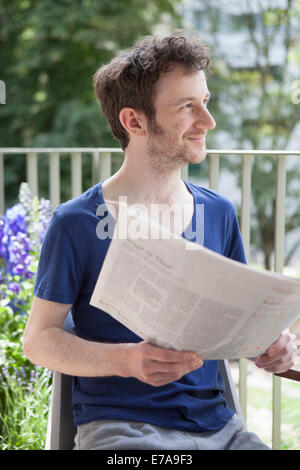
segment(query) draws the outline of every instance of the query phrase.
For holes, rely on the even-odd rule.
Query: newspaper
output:
[[[300,280],[274,273],[258,270],[229,259],[210,250],[170,233],[166,228],[150,219],[150,225],[159,236],[154,239],[150,237],[118,237],[118,222],[90,302],[91,305],[105,311],[132,331],[141,338],[155,345],[176,350],[187,350],[196,351],[205,359],[232,359],[255,357],[263,353],[279,336],[281,332],[292,324],[300,314]],[[134,213],[141,226],[149,228],[149,220],[142,215]]]

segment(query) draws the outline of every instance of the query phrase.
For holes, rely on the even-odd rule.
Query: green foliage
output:
[[[5,295],[5,298],[0,299],[0,365],[8,367],[8,372],[12,373],[14,368],[18,368],[22,366],[25,361],[28,366],[29,362],[25,357],[22,348],[22,342],[21,340],[27,319],[27,315],[31,307],[33,284],[33,280],[22,281],[22,289],[18,294],[17,303],[16,300],[16,294],[12,291],[4,284],[0,284],[1,293]],[[13,276],[13,282],[20,282],[19,276]],[[11,305],[18,307],[18,313],[15,313]]]
[[[6,383],[1,387],[3,394],[2,399],[4,412],[0,412],[0,450],[41,450],[45,447],[45,443],[47,427],[47,419],[51,386],[49,383],[49,373],[45,370],[38,370],[32,377],[32,386],[27,388],[20,385],[17,375],[12,375],[8,383]]]
[[[19,245],[19,251],[23,249],[30,250],[30,266],[20,275],[13,275],[11,270],[7,271],[4,267],[8,259],[0,257],[2,277],[2,284],[0,284],[0,449],[4,450],[25,449],[44,449],[45,442],[51,383],[51,377],[48,371],[34,365],[25,357],[22,345],[22,339],[33,297],[33,288],[41,244],[41,238],[50,219],[49,206],[49,201],[40,200],[36,197],[32,198],[27,184],[23,183],[20,188],[18,209],[22,205],[26,220],[25,226],[21,223],[19,211],[19,219],[7,218],[5,222],[10,224],[5,234],[16,233],[18,220],[18,234],[26,235],[28,239],[23,247]],[[16,241],[16,235],[10,235],[4,244],[3,237],[0,242],[11,249]],[[29,272],[33,274],[26,278]],[[18,213],[14,212],[16,218]]]
[[[300,445],[299,422],[300,415],[299,410],[299,384],[287,379],[282,379],[282,386],[281,415],[281,441],[280,450],[298,450]],[[267,445],[272,446],[272,404],[271,375],[270,378],[270,388],[263,389],[263,387],[248,386],[248,430],[257,433],[259,436]]]
[[[0,0],[0,79],[6,81],[6,105],[0,107],[0,147],[30,147],[87,146],[92,147],[119,146],[113,138],[101,113],[92,89],[92,76],[100,65],[108,61],[121,51],[130,47],[138,37],[152,33],[154,29],[162,23],[167,27],[180,26],[180,19],[175,9],[181,0],[151,0],[142,3],[138,0],[45,0],[38,2],[31,0]],[[20,182],[25,180],[25,160],[20,156],[8,158],[5,167],[6,197],[9,205],[15,202],[14,186],[19,186]],[[70,181],[63,173],[62,188],[69,187]],[[43,181],[41,191],[44,195],[47,182]]]
[[[51,383],[51,378],[47,370],[34,366],[24,355],[22,347],[22,338],[32,300],[33,280],[22,281],[22,289],[18,294],[18,310],[16,314],[10,305],[16,306],[15,295],[6,285],[0,285],[1,291],[5,293],[6,297],[0,300],[0,450],[43,449],[45,442]],[[12,281],[19,282],[19,277],[15,276]]]

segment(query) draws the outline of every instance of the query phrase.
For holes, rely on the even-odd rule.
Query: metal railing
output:
[[[38,195],[38,154],[48,155],[49,161],[49,197],[53,210],[60,202],[60,154],[70,154],[71,162],[71,194],[74,198],[82,193],[82,154],[91,154],[92,176],[92,185],[111,176],[111,159],[112,153],[124,151],[117,148],[0,148],[0,213],[4,213],[5,207],[4,176],[4,155],[25,154],[27,161],[27,179],[33,195]],[[286,179],[286,156],[300,156],[300,151],[242,150],[207,150],[209,162],[209,188],[218,191],[219,187],[219,171],[220,157],[237,155],[242,158],[241,221],[241,232],[245,249],[246,257],[249,258],[250,242],[251,177],[252,169],[252,159],[264,155],[272,157],[277,159],[275,238],[275,271],[282,274],[284,265],[285,215]],[[280,449],[281,407],[281,381],[280,377],[273,375],[273,412],[272,443],[273,449]],[[239,398],[245,421],[247,421],[247,359],[241,359],[239,365]],[[182,168],[182,177],[188,179],[188,166]]]

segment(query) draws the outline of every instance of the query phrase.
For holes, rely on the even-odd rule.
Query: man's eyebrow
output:
[[[173,105],[177,106],[188,101],[196,101],[197,99],[197,97],[193,96],[186,96],[188,97],[184,97],[180,99]],[[208,99],[210,98],[210,94],[209,92],[205,95],[204,99]]]

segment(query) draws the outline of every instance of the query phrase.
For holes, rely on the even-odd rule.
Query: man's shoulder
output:
[[[63,222],[67,222],[75,220],[78,220],[79,217],[87,216],[91,214],[96,214],[97,207],[100,203],[100,193],[99,182],[97,184],[88,189],[84,192],[78,196],[58,205],[55,209],[53,213],[55,217]]]
[[[194,194],[199,198],[199,202],[208,205],[212,208],[222,210],[228,212],[234,211],[235,213],[235,208],[233,202],[228,198],[222,194],[218,192],[201,186],[193,183],[189,182],[189,184]]]

